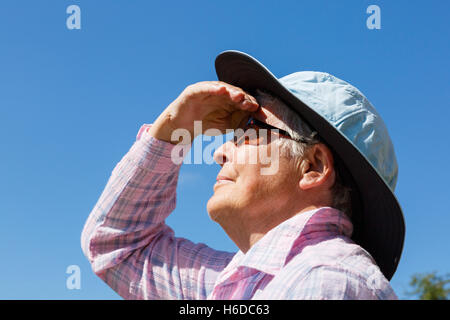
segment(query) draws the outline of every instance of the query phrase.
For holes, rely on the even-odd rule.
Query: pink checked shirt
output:
[[[173,164],[171,156],[173,145],[153,138],[147,133],[148,125],[144,125],[139,132],[135,143],[115,168],[103,192],[85,224],[81,238],[82,249],[92,265],[93,271],[124,299],[357,299],[397,299],[389,283],[367,252],[351,241],[352,224],[342,212],[328,206],[300,214],[290,218],[271,230],[245,253],[240,251],[236,254],[214,250],[203,244],[197,244],[185,239],[175,237],[172,229],[165,224],[165,219],[174,210],[176,201],[176,187],[180,165]]]

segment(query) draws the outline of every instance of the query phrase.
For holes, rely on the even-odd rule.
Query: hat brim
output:
[[[289,91],[267,68],[254,58],[242,52],[236,51],[225,51],[218,55],[215,61],[216,72],[219,80],[241,88],[248,92],[252,93],[257,89],[269,92],[283,101],[300,115],[310,126],[316,130],[321,138],[337,155],[348,171],[353,184],[359,193],[359,197],[352,196],[353,201],[353,208],[352,219],[354,227],[352,239],[370,253],[386,278],[390,281],[396,270],[402,253],[405,234],[405,225],[402,211],[396,196],[364,155],[345,136],[323,117]]]

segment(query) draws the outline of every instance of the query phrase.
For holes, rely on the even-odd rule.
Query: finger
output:
[[[213,96],[220,96],[224,99],[230,101],[226,105],[222,105],[229,111],[234,110],[243,110],[253,112],[257,110],[259,106],[258,102],[254,97],[247,93],[242,89],[224,82],[218,81],[216,82],[202,82],[197,86],[197,90],[207,95],[203,97],[203,101],[214,99]]]
[[[259,107],[258,105],[254,105],[254,104],[248,101],[244,101],[244,102],[240,104],[240,109],[251,113],[257,111]]]
[[[231,100],[236,103],[242,103],[246,98],[246,96],[245,92],[236,90],[230,90],[229,88],[229,92]]]
[[[254,112],[259,108],[259,104],[256,99],[252,96],[248,94],[246,94],[246,97],[244,101],[243,100],[243,104],[245,108],[245,110],[252,112]]]
[[[247,93],[246,94],[246,99],[257,105],[259,105],[257,99],[251,95]]]
[[[224,83],[220,83],[216,81],[201,81],[203,82],[198,82],[192,85],[188,86],[190,92],[193,94],[198,95],[196,94],[203,95],[221,95],[228,94],[229,89]]]
[[[218,81],[215,83],[219,86],[223,86],[225,87],[232,92],[241,92],[245,93],[245,91],[241,88],[231,84],[222,81]]]
[[[230,97],[233,102],[245,104],[246,107],[251,107],[258,106],[258,103],[256,99],[252,96],[241,89],[236,87],[237,88],[227,88]]]

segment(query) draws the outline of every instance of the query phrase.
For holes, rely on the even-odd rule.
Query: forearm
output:
[[[88,218],[82,233],[82,248],[91,263],[94,271],[99,274],[119,263],[133,251],[149,243],[156,234],[161,230],[165,219],[175,208],[177,179],[180,165],[173,164],[170,159],[170,147],[165,143],[140,132],[139,138],[114,169],[103,192]]]
[[[204,299],[212,289],[218,274],[230,261],[233,254],[213,250],[203,244],[195,244],[185,239],[175,237],[173,231],[165,223],[165,218],[175,209],[177,180],[180,166],[173,163],[171,155],[174,146],[162,141],[153,139],[144,126],[138,135],[138,140],[115,168],[100,198],[91,213],[85,225],[82,235],[82,248],[92,265],[94,272],[123,297],[129,299]]]

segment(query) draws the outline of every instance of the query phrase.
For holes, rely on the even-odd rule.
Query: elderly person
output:
[[[220,81],[201,82],[187,87],[175,101],[171,103],[152,125],[144,125],[139,132],[135,143],[113,171],[105,189],[86,222],[82,235],[82,247],[96,274],[125,299],[397,299],[389,283],[397,267],[403,246],[404,224],[402,212],[393,192],[397,177],[397,165],[392,144],[383,121],[364,96],[353,86],[326,73],[314,72],[297,72],[278,80],[257,60],[241,52],[227,50],[216,58],[216,70]],[[176,236],[165,220],[175,207],[177,180],[181,164],[173,162],[173,151],[181,141],[175,133],[178,129],[188,133],[190,143],[195,138],[194,121],[202,121],[203,131],[214,128],[224,133],[228,128],[236,129],[234,139],[223,144],[214,154],[214,160],[222,166],[207,207],[210,218],[221,225],[240,250],[235,254],[216,250]],[[263,175],[262,170],[270,166],[275,169]],[[262,161],[261,154],[266,154],[270,161]],[[256,154],[257,161],[249,161]]]

